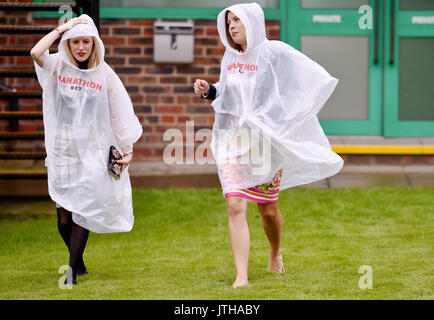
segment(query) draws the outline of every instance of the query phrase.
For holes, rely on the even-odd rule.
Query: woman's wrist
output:
[[[133,149],[132,145],[126,145],[128,146],[121,147],[123,154],[123,156],[126,156],[130,154],[132,155],[133,153]]]
[[[66,26],[65,28],[65,24],[61,24],[63,25],[59,25],[56,29],[58,29],[61,34],[69,30]]]

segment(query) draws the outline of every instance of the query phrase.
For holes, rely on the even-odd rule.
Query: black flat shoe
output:
[[[77,274],[75,275],[79,276],[87,274],[88,272],[84,263],[82,259],[81,262],[80,262],[78,267]]]
[[[77,283],[76,279],[73,279],[72,282],[73,285],[77,285]],[[68,283],[67,284],[67,279],[65,279],[64,284],[67,285]]]
[[[86,268],[82,269],[80,269],[78,270],[76,275],[78,276],[82,276],[83,275],[88,274],[88,272]]]

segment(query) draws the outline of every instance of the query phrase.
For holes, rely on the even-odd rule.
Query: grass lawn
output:
[[[250,286],[236,289],[230,287],[235,277],[235,273],[227,230],[227,218],[226,207],[220,189],[207,189],[133,190],[135,224],[131,233],[113,234],[90,234],[84,258],[89,273],[78,278],[78,285],[71,290],[59,289],[58,281],[62,274],[58,273],[59,267],[68,263],[67,249],[58,233],[54,202],[48,201],[0,201],[0,299],[249,299],[433,299],[434,277],[434,188],[311,189],[296,188],[282,192],[279,201],[284,220],[284,231],[282,239],[282,249],[286,274],[267,273],[269,247],[256,205],[249,202],[248,216],[251,238],[249,269]],[[359,288],[359,268],[363,265],[372,266],[373,289]]]

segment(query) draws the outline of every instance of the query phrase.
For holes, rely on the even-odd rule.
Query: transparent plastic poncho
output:
[[[132,146],[142,135],[142,127],[134,112],[131,100],[124,86],[118,76],[104,60],[104,46],[93,21],[88,15],[80,15],[88,20],[88,24],[78,24],[63,34],[58,47],[58,53],[49,54],[48,49],[45,53],[43,68],[35,63],[38,80],[43,90],[43,117],[45,137],[45,146],[47,154],[45,161],[47,167],[49,195],[58,205],[72,212],[73,221],[85,228],[97,233],[126,232],[131,230],[134,222],[131,186],[127,167],[122,174],[120,181],[116,181],[108,172],[107,168],[109,148],[112,144],[121,151],[121,147]],[[80,36],[92,36],[96,41],[93,46],[98,46],[100,62],[96,67],[89,69],[80,69],[71,63],[65,48],[67,40]]]
[[[340,171],[344,162],[332,149],[318,121],[317,114],[333,92],[338,82],[320,65],[289,45],[280,41],[271,41],[266,38],[265,20],[262,8],[256,3],[234,5],[222,10],[218,17],[217,24],[221,41],[226,48],[221,64],[220,80],[215,85],[218,94],[212,104],[216,113],[211,146],[224,194],[235,189],[252,187],[271,181],[279,169],[283,169],[280,189],[311,183],[334,175]],[[226,11],[234,13],[246,27],[247,49],[242,53],[229,46],[226,34]]]

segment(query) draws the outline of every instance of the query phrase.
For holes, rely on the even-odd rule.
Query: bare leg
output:
[[[231,244],[233,256],[237,274],[236,279],[232,286],[234,288],[246,285],[248,284],[248,263],[250,243],[250,239],[249,230],[246,217],[247,199],[240,197],[234,196],[226,198],[229,224],[228,225],[229,236]]]
[[[268,270],[274,272],[282,273],[285,272],[282,259],[281,252],[281,246],[280,248],[283,223],[282,216],[277,203],[263,204],[258,203],[258,208],[261,214],[262,218],[263,227],[270,243],[270,254]]]

